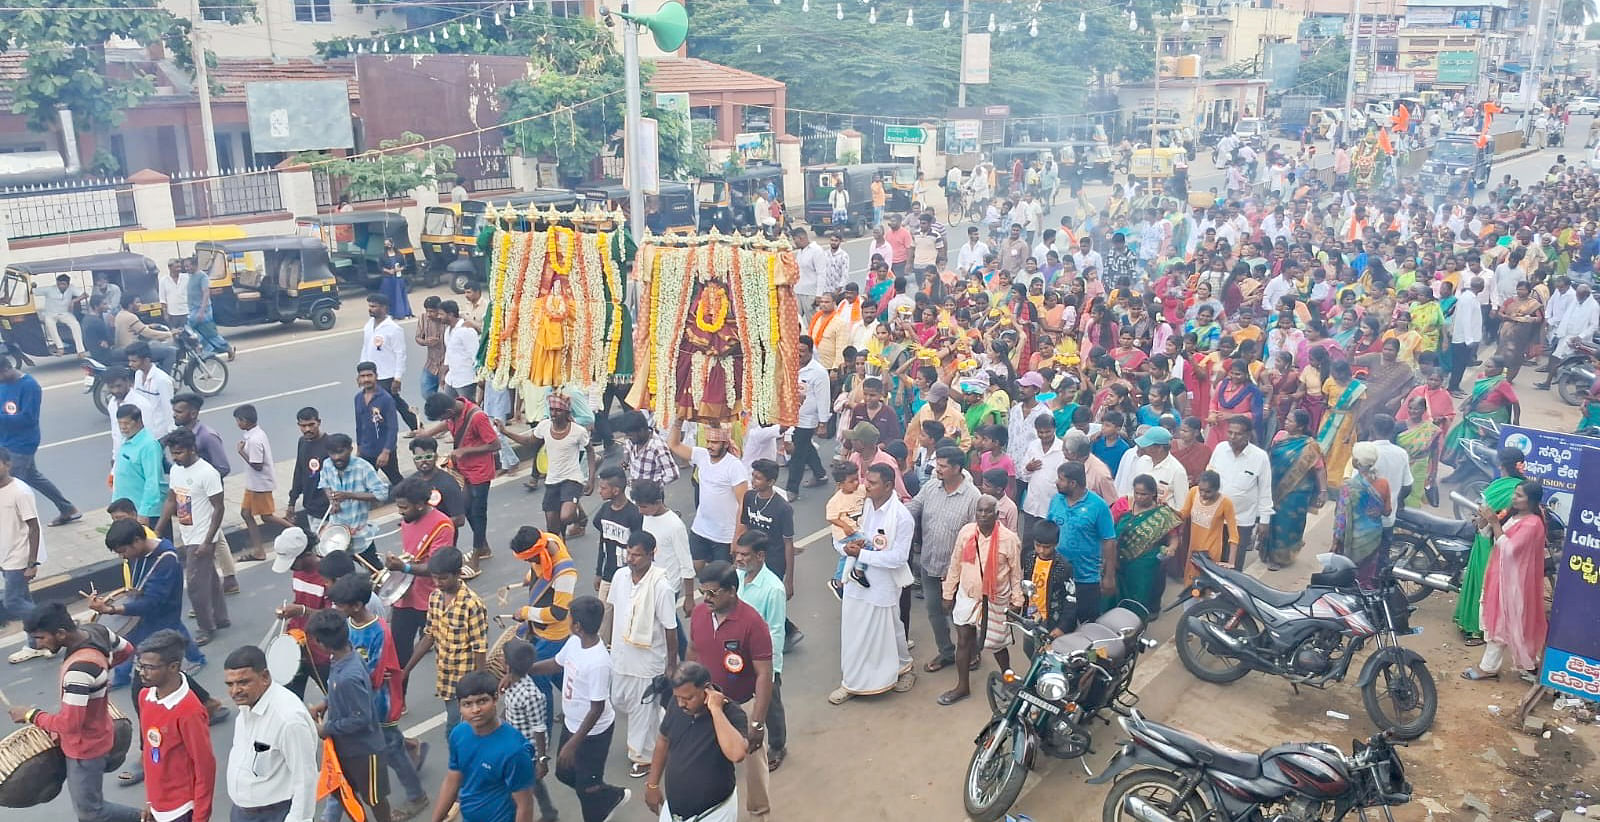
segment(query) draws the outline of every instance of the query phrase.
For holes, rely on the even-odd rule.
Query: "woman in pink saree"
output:
[[[1525,480],[1514,490],[1510,509],[1503,523],[1493,509],[1486,506],[1479,510],[1479,518],[1493,541],[1493,550],[1485,576],[1481,604],[1481,619],[1486,642],[1480,663],[1462,672],[1462,677],[1469,680],[1496,679],[1507,660],[1518,672],[1531,672],[1538,666],[1547,628],[1544,600],[1544,569],[1546,536],[1544,512],[1540,505],[1543,494],[1542,487],[1536,480]]]

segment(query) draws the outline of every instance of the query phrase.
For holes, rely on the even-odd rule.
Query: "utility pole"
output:
[[[1349,45],[1349,57],[1345,95],[1343,123],[1342,127],[1345,145],[1352,142],[1353,122],[1355,118],[1354,109],[1355,84],[1359,36],[1360,17],[1359,0],[1351,0],[1351,8],[1350,12],[1351,30]]]
[[[1153,103],[1151,112],[1150,137],[1148,149],[1150,153],[1147,180],[1147,196],[1152,196],[1156,194],[1154,179],[1156,163],[1155,148],[1156,150],[1160,105],[1160,83],[1162,58],[1161,41],[1161,29],[1154,14],[1151,18],[1151,27],[1154,34],[1154,50]]]
[[[191,42],[194,67],[194,80],[200,108],[202,135],[206,160],[206,173],[210,175],[220,174],[211,104],[208,73],[203,42],[203,20],[198,0],[195,0],[191,36]]]
[[[638,43],[639,24],[633,20],[624,18],[623,23],[623,36],[625,71],[625,153],[629,210],[627,227],[636,241],[643,237],[645,229],[645,194],[640,172],[642,148],[640,144],[642,109],[639,48]],[[628,5],[623,3],[622,12],[628,13]]]
[[[1546,15],[1555,0],[1542,0],[1537,20],[1537,27],[1532,38],[1533,50],[1526,82],[1529,94],[1525,100],[1524,125],[1524,144],[1530,140],[1534,130],[1534,119],[1536,112],[1540,107],[1542,95],[1542,73],[1547,68],[1541,65],[1541,57],[1544,51],[1544,33],[1546,25]]]
[[[967,84],[965,84],[967,52],[967,37],[969,29],[970,5],[970,0],[963,0],[962,7],[961,46],[961,64],[959,68],[958,101],[958,107],[966,107]]]

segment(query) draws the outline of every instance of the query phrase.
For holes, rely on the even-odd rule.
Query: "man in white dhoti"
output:
[[[913,581],[908,562],[915,523],[909,511],[898,499],[893,467],[875,463],[866,468],[864,500],[859,531],[866,539],[839,544],[839,552],[856,558],[858,566],[865,568],[866,585],[851,578],[844,582],[841,622],[841,653],[842,685],[829,696],[831,704],[840,704],[854,696],[909,691],[915,681],[907,639],[899,615],[900,590]]]

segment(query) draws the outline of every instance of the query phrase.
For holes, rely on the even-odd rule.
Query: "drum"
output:
[[[27,725],[0,740],[0,807],[25,808],[48,803],[60,794],[66,778],[67,761],[57,742],[45,731],[33,725]]]
[[[516,638],[521,626],[521,622],[515,622],[502,632],[490,648],[485,661],[485,668],[495,675],[497,679],[503,678],[507,672],[504,649],[507,643]]]
[[[302,646],[295,636],[283,632],[274,637],[265,648],[268,670],[274,682],[287,686],[298,675],[302,661]]]
[[[142,617],[135,615],[111,614],[96,613],[90,621],[103,625],[112,632],[125,638],[136,628]],[[114,605],[121,605],[127,603],[136,592],[132,589],[120,588],[106,595],[103,599],[108,603]]]
[[[119,769],[124,762],[131,745],[131,741],[134,733],[133,721],[118,710],[115,705],[108,700],[109,713],[113,722],[114,736],[113,746],[106,758],[104,767],[105,773],[111,773]]]
[[[351,529],[342,525],[324,522],[319,528],[317,534],[318,541],[317,550],[319,556],[324,556],[335,551],[350,550],[354,540],[354,535]]]
[[[386,605],[392,607],[403,598],[410,588],[415,577],[411,574],[400,572],[390,572],[385,568],[383,578],[377,586],[377,594],[380,600]]]

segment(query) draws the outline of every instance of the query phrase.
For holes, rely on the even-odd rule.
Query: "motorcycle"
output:
[[[1434,590],[1453,590],[1459,587],[1470,556],[1471,545],[1477,530],[1474,518],[1483,499],[1481,495],[1474,500],[1458,491],[1451,491],[1450,499],[1458,519],[1451,520],[1404,508],[1396,516],[1396,525],[1391,549],[1396,565],[1449,587],[1431,587],[1400,580],[1408,601],[1414,604],[1424,599]],[[1546,550],[1545,575],[1552,584],[1564,550],[1565,522],[1553,509],[1545,508]]]
[[[1174,641],[1185,668],[1204,681],[1221,684],[1232,682],[1255,670],[1286,678],[1297,689],[1301,684],[1322,689],[1345,678],[1357,654],[1372,640],[1378,647],[1362,667],[1357,681],[1367,713],[1378,727],[1391,730],[1401,739],[1416,739],[1429,729],[1438,705],[1435,683],[1422,656],[1399,644],[1399,636],[1414,633],[1408,622],[1413,609],[1397,582],[1402,578],[1423,586],[1444,584],[1404,567],[1379,567],[1376,590],[1362,587],[1357,581],[1355,563],[1338,554],[1319,554],[1323,570],[1312,575],[1308,589],[1291,593],[1268,587],[1251,576],[1223,566],[1203,554],[1191,559],[1202,572],[1187,595],[1198,600],[1179,622]]]
[[[1557,365],[1552,377],[1561,400],[1571,406],[1581,406],[1588,395],[1595,382],[1597,374],[1595,364],[1596,355],[1600,352],[1600,346],[1591,341],[1581,340],[1573,344],[1573,352]]]
[[[1365,742],[1354,741],[1349,756],[1335,746],[1324,742],[1286,743],[1257,754],[1227,748],[1168,725],[1148,721],[1136,709],[1119,722],[1129,737],[1101,774],[1088,780],[1091,785],[1114,781],[1102,807],[1102,822],[1191,822],[1233,820],[1269,820],[1273,822],[1338,822],[1354,811],[1364,821],[1367,808],[1382,808],[1385,819],[1394,822],[1390,807],[1409,803],[1412,793],[1390,731],[1380,732]]]
[[[1031,635],[1039,646],[1025,675],[1009,670],[991,677],[987,693],[994,715],[974,741],[975,747],[964,782],[963,799],[967,815],[977,822],[1001,819],[1018,797],[1039,750],[1059,759],[1078,758],[1091,752],[1090,722],[1108,710],[1124,714],[1138,699],[1128,690],[1138,656],[1157,644],[1142,636],[1147,617],[1125,607],[1117,607],[1072,632],[1051,640],[1048,629],[1008,609],[1006,620]],[[1025,592],[1031,588],[1031,582],[1023,582]]]
[[[1489,482],[1500,474],[1498,443],[1502,440],[1500,423],[1492,419],[1476,418],[1469,421],[1480,434],[1475,438],[1464,438],[1460,440],[1462,458],[1456,462],[1455,469],[1445,480],[1459,484],[1461,493],[1470,499],[1480,499]],[[1461,517],[1459,509],[1456,516]]]
[[[170,375],[204,398],[214,397],[224,391],[229,378],[229,367],[223,358],[204,349],[198,336],[185,326],[176,333],[172,341],[178,352]],[[91,401],[102,414],[110,414],[112,398],[105,384],[105,375],[114,365],[125,364],[125,360],[109,358],[110,362],[103,363],[93,358],[81,360],[84,374],[85,393],[90,395]],[[112,355],[120,357],[120,351],[114,351]],[[163,326],[150,327],[164,330]]]

